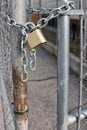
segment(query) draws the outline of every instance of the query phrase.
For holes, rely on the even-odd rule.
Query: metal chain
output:
[[[61,14],[63,14],[67,12],[68,10],[73,9],[74,9],[74,2],[72,1],[67,1],[69,2],[64,2],[64,5],[63,5],[58,8],[54,8],[54,9],[50,8],[46,8],[48,9],[42,7],[36,8],[31,7],[27,7],[26,9],[30,14],[34,13],[39,14],[49,14],[53,12],[54,12],[55,9],[56,9],[57,12],[54,13]]]
[[[32,31],[35,27],[35,25],[31,22],[29,22],[24,25],[25,27],[22,31],[22,37],[21,48],[22,52],[21,63],[23,70],[21,76],[22,81],[25,82],[28,80],[28,72],[27,71],[28,61],[26,47],[26,38],[28,33]],[[32,50],[34,51],[30,51],[30,66],[31,70],[35,70],[36,68],[36,50]]]
[[[40,20],[38,21],[36,27],[33,29],[38,28],[42,28],[46,26],[50,20],[59,16],[59,15],[63,15],[67,13],[69,10],[74,9],[74,2],[72,1],[67,1],[69,2],[65,2],[64,5],[61,6],[57,8],[51,9],[46,9],[42,7],[36,9],[34,8],[29,7],[31,8],[27,8],[27,9],[30,13],[34,13],[45,14],[45,13],[50,14],[45,18],[38,19]],[[7,20],[7,22],[10,26],[14,26],[19,28],[23,30],[23,29],[26,30],[26,26],[22,25],[23,24],[18,24],[10,15],[10,13],[6,13],[5,16]]]
[[[30,14],[34,13],[41,14],[49,14],[52,9],[50,8],[48,8],[46,9],[42,7],[36,8],[31,7],[27,7],[26,9]]]
[[[5,13],[5,15],[6,21],[9,26],[14,26],[20,28],[22,30],[27,28],[23,25],[18,23],[17,23],[15,19],[12,18],[9,12]]]
[[[46,18],[42,18],[38,20],[40,21],[37,22],[36,28],[44,28],[48,23],[51,19],[56,18],[60,15],[63,15],[67,13],[68,12],[70,11],[68,10],[74,9],[74,5],[73,1],[70,1],[68,2],[61,6],[62,7],[52,9],[49,14]]]
[[[20,28],[22,31],[22,35],[21,48],[22,52],[21,63],[23,70],[21,76],[22,81],[25,82],[28,80],[28,76],[27,69],[28,61],[27,56],[25,42],[26,44],[26,35],[31,32],[37,28],[42,28],[46,26],[50,20],[59,16],[59,15],[63,15],[67,13],[69,10],[74,9],[74,5],[73,1],[70,1],[66,3],[58,8],[50,9],[46,9],[42,7],[37,9],[32,8],[28,8],[26,9],[32,13],[38,13],[43,14],[48,13],[49,15],[45,18],[38,19],[40,20],[37,23],[37,25],[35,25],[31,22],[29,22],[24,25],[17,23],[16,20],[11,17],[10,13],[6,13],[5,16],[7,22],[9,26],[14,26]],[[32,50],[34,51],[30,51],[30,66],[31,70],[35,70],[36,68],[36,50]]]
[[[23,70],[21,75],[21,79],[24,83],[25,82],[29,79],[28,78],[27,68],[28,62],[26,49],[25,43],[26,45],[26,38],[27,34],[33,31],[36,27],[32,22],[29,22],[24,25],[20,24],[19,24],[11,17],[9,13],[6,13],[5,17],[7,18],[7,22],[9,26],[14,26],[20,28],[22,32],[22,36],[21,47],[22,55],[21,59],[21,63]],[[30,66],[31,70],[35,70],[36,68],[36,51],[31,51],[30,54]]]
[[[36,69],[36,50],[32,50],[31,52],[30,50],[30,58],[29,56],[30,60],[30,68],[32,71]],[[28,31],[26,35],[35,29],[36,27],[34,23],[30,22],[29,22],[25,24],[25,27],[28,28]],[[27,37],[28,36],[26,36],[26,37]]]
[[[28,61],[26,47],[26,34],[28,29],[27,26],[20,24],[19,24],[14,20],[16,19],[13,19],[10,15],[10,13],[6,13],[5,15],[6,21],[7,19],[7,24],[10,26],[14,26],[20,28],[22,31],[22,36],[21,45],[21,49],[22,55],[21,53],[22,57],[21,55],[21,61],[22,69],[21,78],[22,82],[27,82],[28,78],[27,65],[28,67]]]
[[[30,51],[30,68],[33,72],[36,68],[36,50],[32,50],[34,51]]]
[[[24,35],[22,35],[21,48],[21,50],[22,54],[20,55],[22,55],[21,58],[22,71],[21,75],[21,79],[24,83],[25,82],[28,80],[28,72],[27,71],[28,61],[26,47],[26,36]]]

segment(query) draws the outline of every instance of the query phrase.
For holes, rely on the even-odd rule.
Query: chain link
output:
[[[36,50],[32,50],[34,51],[30,51],[30,68],[33,72],[36,68]]]
[[[33,28],[33,29],[38,28],[42,28],[46,26],[50,20],[59,16],[59,15],[63,15],[67,13],[69,10],[74,9],[74,2],[72,1],[67,1],[69,2],[65,2],[64,5],[61,6],[57,8],[51,9],[46,9],[42,7],[36,9],[34,8],[30,8],[32,7],[28,8],[27,6],[27,11],[28,9],[29,13],[33,13],[46,14],[46,13],[49,14],[46,18],[42,18],[38,20],[40,21],[38,21],[36,27]],[[19,28],[23,30],[25,34],[27,31],[27,27],[29,31],[30,30],[32,31],[32,28],[30,29],[31,26],[31,24],[29,24],[29,23],[25,25],[19,24],[11,17],[9,13],[6,13],[5,17],[7,18],[7,22],[10,26],[14,26]],[[31,23],[33,24],[32,21]]]
[[[30,50],[30,68],[32,71],[36,69],[36,50],[32,50],[31,52]],[[36,27],[34,23],[30,22],[29,22],[25,24],[25,27],[28,28],[28,32],[27,33],[29,33],[33,31]],[[26,35],[27,35],[28,34],[26,34]]]
[[[50,8],[46,9],[42,7],[38,8],[36,8],[36,9],[31,7],[27,7],[26,9],[30,14],[34,13],[41,14],[49,14],[52,9]]]
[[[7,13],[5,13],[5,17],[8,25],[10,26],[14,26],[20,28],[22,30],[27,28],[23,25],[21,24],[19,24],[17,23],[15,19],[12,18],[9,12]]]
[[[51,19],[56,18],[60,15],[62,15],[66,14],[69,10],[74,9],[74,5],[73,1],[70,1],[66,3],[65,4],[58,8],[55,8],[50,11],[48,16],[45,18],[38,19],[40,20],[38,21],[36,27],[38,28],[42,28],[46,26]]]
[[[22,70],[21,79],[24,83],[25,82],[28,80],[28,72],[27,71],[28,61],[26,47],[26,40],[27,34],[31,32],[35,27],[35,25],[31,22],[26,23],[24,26],[26,27],[24,28],[23,28],[22,32],[22,36],[21,49],[22,53],[21,60],[22,69],[24,70]],[[30,66],[31,70],[35,70],[36,68],[36,50],[32,51],[30,51]]]
[[[63,14],[70,10],[70,9],[74,9],[75,7],[74,6],[74,2],[72,1],[67,1],[69,2],[64,2],[64,5],[63,5],[58,8],[53,8],[55,9],[50,8],[46,8],[48,9],[42,7],[38,8],[27,7],[26,9],[30,14],[34,13],[39,14],[50,14],[50,12],[54,12],[54,10],[58,11],[55,13],[59,14]]]
[[[21,79],[24,83],[25,82],[28,80],[28,72],[27,71],[28,61],[26,47],[26,39],[25,35],[22,35],[21,48],[21,50],[22,54],[20,55],[22,55],[21,58],[22,71],[21,75]]]

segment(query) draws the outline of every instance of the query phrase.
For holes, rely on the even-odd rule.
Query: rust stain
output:
[[[0,108],[0,112],[4,112],[4,108],[2,108],[4,107]]]
[[[14,110],[17,112],[25,112],[27,109],[28,100],[27,95],[27,83],[22,82],[21,79],[21,67],[17,67],[13,69],[13,76],[14,90]]]

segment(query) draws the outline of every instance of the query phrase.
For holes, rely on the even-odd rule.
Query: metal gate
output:
[[[62,16],[62,18],[59,18],[59,23],[61,30],[59,36],[59,40],[60,38],[58,45],[59,43],[58,50],[58,61],[59,59],[58,66],[58,99],[57,97],[58,103],[58,113],[57,111],[58,116],[57,129],[60,130],[67,130],[68,128],[67,126],[70,124],[74,124],[72,123],[77,122],[77,130],[83,130],[83,129],[87,122],[86,118],[87,116],[87,108],[86,104],[87,100],[87,96],[86,99],[83,99],[83,91],[87,91],[87,87],[85,81],[84,81],[87,75],[87,73],[85,69],[84,68],[86,61],[87,63],[86,56],[87,46],[86,35],[87,35],[86,32],[87,32],[86,27],[86,12],[85,12],[83,4],[84,2],[85,1],[81,0],[79,1],[79,5],[80,7],[78,11],[77,10],[74,10],[74,15],[78,15],[79,17],[80,23],[80,74],[79,91],[79,96],[78,107],[77,112],[72,114],[68,114],[69,121],[67,124],[67,120],[68,104],[68,88],[69,68],[69,55],[68,50],[69,46],[68,44],[69,36],[68,27],[69,25],[68,16]],[[64,39],[62,39],[61,34],[63,34],[64,32]],[[83,10],[84,12],[84,14],[82,16],[81,13]],[[62,56],[61,52],[65,52],[64,53]],[[83,124],[82,122],[83,118],[84,120],[85,119]],[[78,12],[78,14],[76,13]],[[67,25],[67,29],[66,27]],[[66,35],[65,33],[66,31]],[[67,45],[67,49],[66,47]]]
[[[79,7],[81,7],[77,10],[70,10],[70,8],[67,12],[63,12],[63,14],[60,10],[56,10],[61,12],[60,15],[55,12],[53,12],[54,18],[55,16],[56,18],[58,14],[58,23],[57,29],[58,49],[57,55],[58,61],[57,66],[58,64],[58,73],[57,96],[57,130],[68,130],[68,126],[74,123],[77,123],[77,130],[83,130],[83,128],[87,122],[86,120],[87,116],[87,98],[85,99],[83,99],[83,91],[87,92],[87,88],[85,80],[87,76],[87,73],[84,67],[86,64],[87,60],[86,56],[87,56],[86,52],[87,50],[87,41],[86,34],[87,36],[86,21],[86,15],[87,13],[85,9],[84,10],[83,2],[84,2],[83,0],[79,0]],[[69,113],[68,115],[68,102],[69,80],[69,36],[70,32],[69,28],[70,20],[70,16],[73,16],[71,15],[79,16],[80,24],[80,68],[79,93],[79,98],[77,110],[75,113]],[[59,6],[59,2],[61,5],[61,2],[65,4],[66,6],[69,1],[67,0],[56,0],[56,4],[58,8]],[[13,21],[15,19],[11,19],[8,17],[10,23],[10,25],[12,24],[16,26],[17,27],[21,28],[24,27],[17,24],[17,23]],[[46,22],[49,22],[50,18],[51,20],[53,16],[51,16],[49,15],[48,19],[43,18],[42,21],[42,27],[43,25],[43,19]],[[16,114],[22,114],[20,113],[25,114],[24,112],[28,112],[27,110],[19,112],[15,111]],[[25,125],[26,126],[24,129],[28,130],[28,120],[27,123]],[[24,6],[22,5],[22,9],[24,9],[24,18],[26,19],[25,16],[25,9],[23,8]],[[42,6],[41,4],[41,0],[39,0],[40,7]],[[23,21],[22,20],[23,24],[26,20],[22,19]],[[33,1],[31,0],[30,0],[31,6]],[[82,122],[83,118],[84,120],[84,125]],[[19,128],[19,124],[17,121],[18,125],[18,129],[21,129]],[[21,19],[19,20],[17,16],[17,20],[21,21]],[[41,21],[40,20],[38,25],[39,25]],[[20,75],[18,78],[19,81],[20,77]],[[14,69],[15,67],[15,62],[14,64]],[[23,85],[26,87],[26,84]],[[19,72],[15,69],[17,72],[17,73]],[[21,2],[22,1],[18,2],[21,3]],[[66,9],[68,7],[67,5]],[[37,12],[39,11],[37,10],[36,10]],[[24,50],[23,50],[24,52],[26,51]],[[19,11],[19,6],[18,9]],[[54,9],[53,11],[55,11]],[[24,123],[23,121],[22,123]],[[20,15],[19,16],[20,18]],[[22,47],[23,49],[23,46]],[[20,82],[21,84],[21,81]],[[26,105],[27,107],[27,104]],[[19,120],[20,122],[20,119]]]
[[[86,106],[87,100],[87,95],[85,100],[84,98],[83,100],[83,92],[86,91],[87,93],[87,87],[84,80],[86,79],[87,73],[85,69],[84,68],[86,62],[87,64],[86,55],[87,57],[86,53],[87,49],[86,46],[87,48],[87,42],[86,37],[87,33],[86,26],[86,10],[85,12],[83,3],[84,1],[81,0],[80,3],[80,9],[83,10],[84,10],[84,18],[83,16],[81,17],[80,15],[80,80],[79,95],[79,101],[78,105],[79,103],[78,108],[78,125],[77,129],[79,130],[83,129],[87,122],[86,120],[85,121],[82,125],[81,120],[81,114],[83,113],[85,119],[86,119],[87,116],[87,104]],[[84,106],[85,104],[85,108],[84,110]]]
[[[87,25],[86,15],[87,13],[85,8],[84,7],[85,3],[86,5],[86,1],[80,0],[78,1],[74,1],[77,2],[79,5],[79,9],[77,10],[72,10],[68,12],[68,15],[66,14],[63,16],[58,17],[58,24],[57,28],[58,32],[57,37],[58,41],[58,51],[57,55],[58,61],[58,79],[57,96],[57,130],[67,130],[69,125],[74,123],[77,122],[77,130],[83,130],[83,129],[87,122],[86,117],[87,119],[87,104],[86,106],[87,100],[87,95],[85,99],[83,99],[83,93],[84,91],[87,92],[87,86],[85,80],[86,78],[87,80],[87,74],[86,70],[84,66],[86,65],[87,59],[87,52],[86,54],[87,48],[87,37],[86,39],[87,34],[86,23]],[[68,114],[68,100],[69,82],[69,32],[69,23],[70,25],[69,17],[73,15],[73,16],[77,16],[79,17],[80,25],[80,63],[79,86],[79,95],[78,100],[79,98],[77,109],[78,110],[74,113]],[[68,2],[68,0],[57,0],[56,3],[58,6],[59,2]],[[40,8],[43,4],[45,2],[39,1],[38,0]],[[85,119],[84,122],[85,123],[82,123],[83,119]]]

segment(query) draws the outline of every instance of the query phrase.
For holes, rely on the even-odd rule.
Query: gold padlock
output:
[[[41,30],[39,29],[34,30],[33,32],[29,33],[26,40],[31,51],[35,49],[37,49],[35,48],[39,46],[39,45],[47,42]]]

